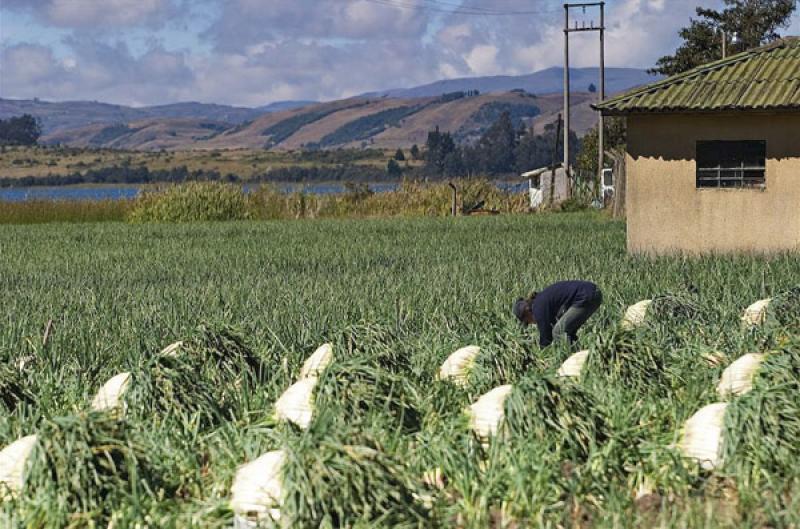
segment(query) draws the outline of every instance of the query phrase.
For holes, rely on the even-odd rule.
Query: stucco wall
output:
[[[784,250],[800,250],[800,113],[753,114],[739,113],[735,114],[673,115],[633,115],[628,118],[627,200],[628,248],[631,253],[696,253],[740,251],[769,252]],[[766,189],[696,189],[695,151],[697,140],[748,140],[766,140]]]

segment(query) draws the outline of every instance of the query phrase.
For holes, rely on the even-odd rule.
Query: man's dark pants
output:
[[[598,288],[592,297],[580,304],[569,307],[557,321],[553,329],[553,340],[558,341],[566,337],[572,345],[577,339],[577,331],[602,304],[602,293]]]

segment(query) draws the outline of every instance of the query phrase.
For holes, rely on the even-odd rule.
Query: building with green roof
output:
[[[628,138],[626,161],[626,202],[628,225],[628,249],[633,253],[771,252],[800,249],[800,38],[788,37],[763,47],[744,52],[638,88],[606,100],[596,106],[604,115],[626,117]]]

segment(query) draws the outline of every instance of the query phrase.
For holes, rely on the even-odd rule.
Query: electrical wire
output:
[[[502,10],[492,9],[476,6],[465,6],[462,4],[456,4],[439,0],[363,0],[371,3],[384,6],[405,9],[443,13],[454,15],[479,16],[507,16],[522,15],[545,14],[555,13],[558,11],[552,10]]]

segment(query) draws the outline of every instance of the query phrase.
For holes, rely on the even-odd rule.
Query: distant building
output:
[[[771,252],[800,249],[800,38],[789,37],[766,46],[723,59],[633,90],[600,103],[597,107],[606,115],[626,116],[627,120],[626,195],[628,250],[633,253]]]
[[[521,176],[529,180],[530,207],[534,209],[547,206],[551,204],[557,205],[564,201],[567,197],[567,176],[562,165],[558,165],[554,174],[551,168],[545,167],[522,173]]]

